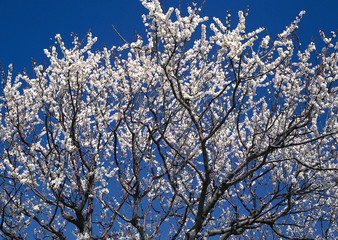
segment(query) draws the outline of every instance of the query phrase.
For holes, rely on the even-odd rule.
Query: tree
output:
[[[121,47],[92,52],[91,48],[96,40],[89,32],[85,43],[74,36],[72,48],[67,49],[60,35],[55,36],[58,44],[44,51],[49,61],[48,66],[36,65],[34,77],[19,73],[13,80],[11,66],[6,77],[3,72],[3,88],[0,105],[1,113],[0,194],[0,233],[4,239],[25,239],[32,234],[38,239],[66,239],[72,235],[80,239],[165,239],[261,239],[306,239],[333,238],[337,232],[337,178],[338,164],[337,160],[338,54],[334,31],[329,38],[320,32],[323,43],[319,51],[313,41],[303,50],[298,47],[295,33],[303,13],[273,40],[267,35],[261,38],[263,27],[248,33],[245,29],[245,18],[247,13],[239,12],[239,22],[235,28],[231,28],[229,14],[224,25],[217,17],[209,27],[203,24],[209,18],[199,16],[200,8],[195,4],[188,8],[188,16],[182,16],[180,10],[172,8],[165,12],[158,0],[140,0],[150,12],[143,18],[147,32],[145,41],[140,35],[136,40]]]

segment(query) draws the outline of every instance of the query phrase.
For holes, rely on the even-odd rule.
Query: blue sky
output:
[[[25,66],[29,72],[31,68],[31,57],[42,65],[44,56],[43,49],[54,43],[54,36],[59,32],[69,47],[71,42],[70,33],[75,32],[81,39],[90,28],[93,35],[99,37],[99,42],[93,47],[99,49],[105,44],[109,47],[113,45],[122,45],[121,41],[111,26],[113,24],[128,41],[132,40],[135,32],[144,33],[142,25],[141,15],[146,12],[139,0],[39,0],[0,0],[0,62],[5,70],[11,62],[14,66],[14,72],[22,72]],[[249,29],[261,27],[266,27],[272,36],[282,31],[295,17],[302,9],[307,11],[301,23],[299,33],[304,43],[308,43],[312,37],[318,36],[318,30],[322,29],[327,35],[332,30],[338,29],[338,0],[332,0],[254,0],[207,0],[200,15],[216,16],[222,19],[226,16],[226,10],[230,10],[233,15],[233,22],[236,23],[238,10],[245,10],[248,5],[250,9],[247,24]],[[178,6],[179,0],[163,0],[165,6]],[[188,0],[182,0],[182,6],[185,6]],[[202,0],[197,0],[200,4]]]

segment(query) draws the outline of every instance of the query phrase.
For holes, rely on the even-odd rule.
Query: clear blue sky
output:
[[[144,33],[142,26],[141,14],[146,12],[139,0],[10,0],[0,0],[0,62],[5,70],[10,62],[14,64],[14,72],[21,72],[25,67],[30,70],[32,57],[39,63],[43,64],[43,50],[53,44],[55,34],[60,33],[70,47],[70,32],[77,33],[81,39],[90,28],[94,36],[98,37],[99,41],[94,47],[100,49],[104,43],[108,46],[121,45],[121,41],[111,27],[113,23],[119,31],[128,41],[132,40],[135,30],[140,34]],[[338,29],[338,0],[207,0],[200,15],[216,16],[224,19],[227,10],[232,11],[234,22],[237,18],[237,10],[245,10],[248,5],[250,10],[247,22],[249,29],[260,27],[267,27],[272,36],[281,31],[289,24],[300,11],[304,9],[307,13],[302,20],[299,33],[302,39],[306,44],[314,36],[318,36],[318,29],[322,29],[327,35],[332,30]],[[177,6],[180,0],[163,0],[165,6]],[[190,1],[182,0],[183,6]],[[198,0],[199,4],[204,0]]]

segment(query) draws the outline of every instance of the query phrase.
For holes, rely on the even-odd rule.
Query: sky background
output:
[[[99,40],[93,49],[101,49],[105,43],[108,47],[115,45],[119,46],[123,43],[111,26],[113,24],[127,41],[132,41],[135,31],[142,35],[144,31],[141,15],[147,12],[138,0],[36,0],[0,0],[0,61],[6,73],[8,64],[13,63],[14,73],[22,72],[25,67],[31,73],[31,58],[35,59],[39,64],[43,64],[44,55],[42,50],[54,44],[54,36],[59,32],[69,48],[71,44],[70,33],[75,32],[81,40],[89,29]],[[338,29],[338,0],[259,0],[207,0],[200,15],[207,16],[211,19],[214,15],[225,21],[226,10],[231,10],[234,27],[237,22],[237,10],[245,10],[248,5],[250,9],[247,21],[247,28],[252,30],[259,27],[266,27],[272,37],[283,30],[297,15],[302,10],[306,10],[306,14],[301,22],[299,33],[303,43],[307,44],[312,37],[317,37],[319,28],[327,34]],[[165,6],[178,6],[179,0],[163,0]],[[186,6],[187,0],[182,0],[182,9]],[[201,5],[202,0],[196,0]]]

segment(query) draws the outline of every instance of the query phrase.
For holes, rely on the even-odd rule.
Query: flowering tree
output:
[[[1,96],[0,211],[0,235],[6,239],[26,239],[34,233],[36,239],[65,239],[72,236],[82,239],[166,239],[208,239],[214,237],[221,239],[304,239],[333,238],[338,229],[337,145],[338,129],[337,115],[338,99],[337,75],[338,45],[334,45],[335,33],[328,37],[319,32],[324,44],[319,51],[313,41],[302,51],[295,46],[293,37],[303,12],[274,40],[262,35],[263,27],[248,33],[245,29],[245,13],[238,12],[239,21],[236,27],[230,27],[230,14],[224,24],[215,17],[209,27],[201,23],[208,21],[208,17],[200,17],[198,6],[188,7],[188,15],[183,17],[178,9],[170,8],[166,13],[158,0],[140,0],[150,12],[143,18],[147,33],[146,40],[138,39],[121,47],[92,52],[91,48],[96,40],[89,32],[86,45],[74,37],[72,48],[67,49],[59,34],[56,38],[58,45],[44,52],[50,61],[47,67],[36,65],[34,77],[19,73],[13,80],[11,66],[7,75],[3,75],[3,91]]]

